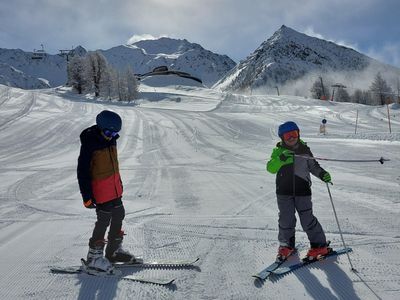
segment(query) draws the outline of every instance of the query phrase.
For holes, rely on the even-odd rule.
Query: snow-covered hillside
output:
[[[7,64],[0,63],[0,84],[6,85],[8,86],[17,87],[25,89],[33,89],[48,88],[50,87],[49,83],[45,80],[41,79],[28,75],[21,71]]]
[[[289,82],[293,85],[293,82],[305,76],[314,76],[314,81],[317,76],[325,74],[342,81],[349,86],[362,80],[370,82],[377,72],[381,71],[386,77],[391,76],[397,79],[400,74],[400,69],[381,63],[352,49],[321,39],[305,35],[283,25],[280,29],[258,47],[254,52],[241,62],[215,85],[219,88],[225,90],[247,91],[260,87],[270,87],[281,86]],[[307,88],[308,91],[312,85],[312,81]]]
[[[31,88],[35,89],[44,88],[43,83],[35,84],[33,83],[31,87],[27,87],[25,78],[30,78],[32,83],[36,78],[36,83],[39,79],[43,79],[46,81],[52,86],[56,86],[65,84],[67,79],[66,68],[66,59],[58,55],[47,55],[42,59],[32,59],[33,53],[24,51],[19,49],[0,49],[0,63],[4,66],[0,71],[0,75],[4,78],[3,82],[8,82],[10,86],[22,88]],[[7,72],[11,67],[19,71],[19,74]]]
[[[400,109],[391,104],[392,134],[387,131],[386,108],[312,100],[291,96],[241,96],[198,87],[144,87],[139,105],[93,101],[82,98],[64,88],[29,91],[0,86],[0,299],[299,299],[398,299],[400,287],[400,218],[400,175]],[[301,135],[311,148],[315,156],[342,159],[376,159],[382,156],[391,160],[385,164],[320,161],[321,165],[331,173],[334,184],[331,191],[346,243],[354,249],[350,256],[357,273],[352,272],[346,256],[326,260],[284,276],[260,283],[250,276],[274,260],[277,249],[277,208],[275,196],[275,177],[265,171],[265,163],[277,141],[277,126],[287,120],[296,121],[301,129]],[[201,257],[195,268],[125,268],[122,273],[148,277],[176,277],[175,283],[167,287],[86,275],[69,275],[51,274],[48,267],[77,265],[87,252],[89,238],[96,220],[95,211],[83,208],[76,178],[80,131],[94,123],[95,116],[104,109],[112,110],[122,115],[123,127],[118,144],[120,167],[124,187],[125,221],[125,248],[148,259]],[[313,197],[314,211],[334,249],[342,246],[326,187],[319,179],[313,177]],[[296,238],[300,254],[287,263],[296,263],[309,247],[307,237],[298,224]],[[327,136],[317,134],[322,117],[327,119]],[[358,130],[354,133],[357,112],[359,117]]]
[[[226,55],[219,55],[207,50],[195,43],[191,43],[184,39],[182,40],[163,37],[155,40],[147,40],[139,41],[130,45],[118,46],[105,51],[102,51],[108,62],[120,69],[125,69],[127,65],[131,65],[135,73],[141,74],[149,72],[155,68],[161,66],[166,66],[170,69],[185,72],[201,79],[204,85],[211,86],[236,65],[236,63]]]
[[[213,53],[194,43],[190,43],[186,40],[182,40],[167,38],[161,38],[156,40],[150,40],[140,41],[130,45],[119,46],[106,50],[100,50],[107,59],[110,64],[120,70],[125,71],[129,66],[133,68],[134,72],[138,74],[146,73],[152,71],[154,67],[166,66],[170,69],[186,72],[201,79],[204,85],[211,86],[237,64],[227,56]],[[67,65],[66,58],[61,56],[48,54],[42,59],[32,59],[33,52],[25,52],[19,49],[0,49],[0,64],[8,66],[7,71],[12,67],[20,71],[11,75],[9,71],[6,72],[4,67],[0,69],[1,83],[6,84],[10,86],[22,88],[43,88],[43,83],[37,82],[40,78],[46,80],[52,87],[56,86],[63,85],[67,82],[67,73],[66,69]],[[73,50],[76,55],[82,56],[86,54],[86,50],[80,46]],[[27,87],[26,78],[36,79],[36,83]]]

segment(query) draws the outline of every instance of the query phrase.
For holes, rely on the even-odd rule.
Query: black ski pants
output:
[[[125,211],[121,197],[110,201],[103,204],[98,204],[96,207],[97,220],[93,231],[92,236],[89,241],[89,246],[93,247],[96,241],[104,240],[105,236],[108,226],[110,226],[108,234],[108,239],[109,243],[115,240],[120,234],[122,227],[122,223],[125,216]]]

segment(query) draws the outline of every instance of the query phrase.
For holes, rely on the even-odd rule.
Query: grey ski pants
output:
[[[297,211],[302,228],[306,233],[312,247],[320,247],[326,245],[326,237],[321,225],[317,219],[313,214],[311,196],[299,196],[277,195],[277,200],[279,211],[279,231],[278,238],[280,245],[284,246],[295,247],[295,235],[296,219],[295,212]]]

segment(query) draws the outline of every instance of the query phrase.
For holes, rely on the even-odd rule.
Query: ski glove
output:
[[[326,183],[327,183],[331,182],[331,178],[330,174],[326,171],[322,171],[324,172],[321,172],[320,177],[320,179]]]
[[[96,205],[94,200],[90,199],[86,200],[83,200],[83,203],[86,208],[91,209],[96,208]]]
[[[282,167],[286,165],[293,164],[294,156],[293,157],[293,152],[287,149],[285,149],[281,147],[275,147],[271,155],[271,159],[267,162],[267,166],[266,167],[267,171],[273,174],[277,173],[280,169]]]
[[[293,158],[293,152],[289,150],[285,150],[279,155],[279,159],[284,162],[286,162],[289,158]]]

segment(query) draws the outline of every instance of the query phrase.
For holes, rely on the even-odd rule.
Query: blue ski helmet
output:
[[[98,127],[102,130],[103,130],[107,129],[115,132],[119,132],[121,130],[122,122],[121,118],[120,117],[117,113],[111,111],[105,110],[104,110],[98,114],[96,118],[96,123]]]
[[[324,118],[322,121],[323,124],[326,124],[327,122],[328,121]]]
[[[296,130],[299,131],[299,129],[296,123],[292,121],[288,121],[280,125],[278,130],[278,134],[282,139],[283,134],[288,132]]]

